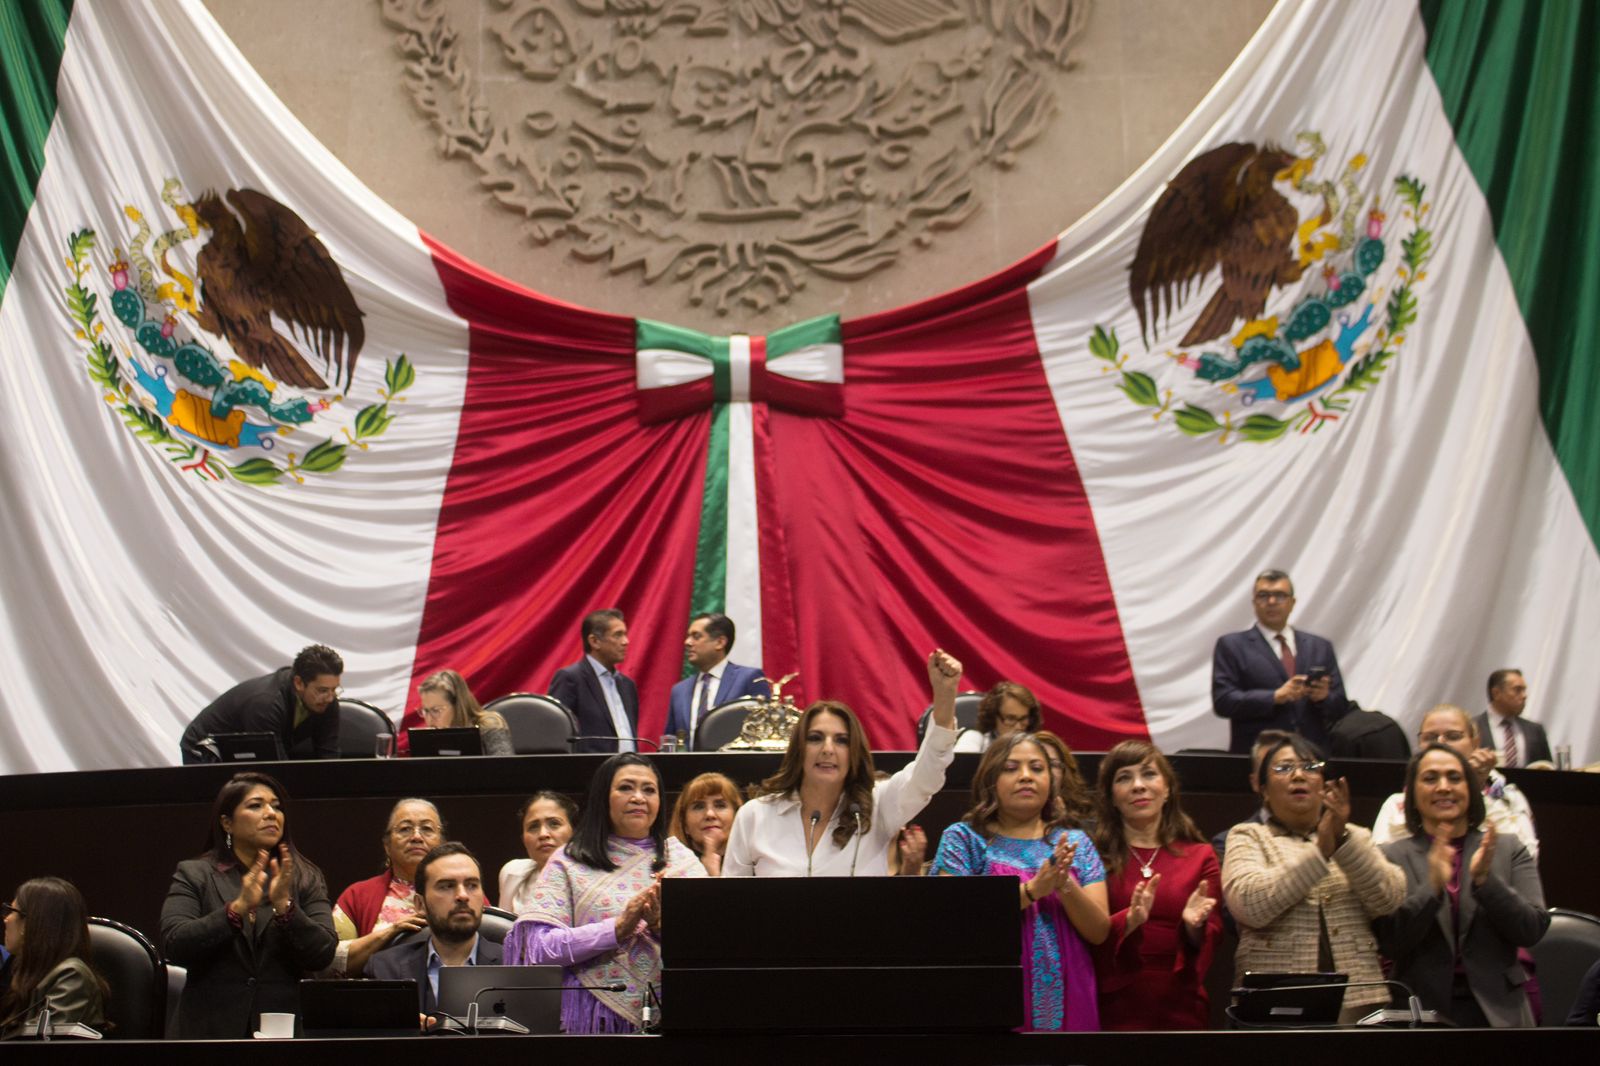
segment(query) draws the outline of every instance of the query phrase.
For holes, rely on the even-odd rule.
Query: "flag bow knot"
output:
[[[841,417],[844,412],[842,343],[838,315],[828,315],[798,323],[766,336],[743,335],[718,336],[644,319],[637,320],[636,377],[639,416],[645,424],[664,421],[706,409],[714,403],[762,402],[774,408],[823,417]]]

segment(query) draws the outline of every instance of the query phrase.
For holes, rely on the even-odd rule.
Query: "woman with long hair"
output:
[[[1100,1017],[1103,1029],[1203,1029],[1209,1026],[1209,1008],[1204,983],[1221,931],[1220,870],[1215,853],[1182,807],[1178,778],[1166,756],[1148,741],[1130,740],[1117,743],[1101,761],[1096,792],[1098,814],[1093,838],[1106,869],[1111,934],[1096,955]]]
[[[928,656],[927,667],[933,694],[933,713],[916,759],[886,781],[876,781],[869,743],[859,720],[846,704],[825,699],[807,707],[795,728],[777,773],[760,784],[758,796],[741,808],[735,818],[722,869],[723,876],[888,875],[889,848],[901,829],[942,787],[957,735],[954,702],[962,670],[961,663],[940,649]]]
[[[499,904],[501,908],[519,915],[531,906],[534,886],[548,861],[559,848],[571,839],[578,819],[578,806],[566,795],[549,790],[540,790],[527,799],[516,814],[522,833],[522,841],[527,857],[507,861],[498,874]]]
[[[10,984],[0,1002],[0,1037],[28,1032],[28,1025],[36,1024],[42,1011],[49,1009],[51,1025],[81,1023],[97,1030],[105,1027],[106,982],[93,969],[86,906],[77,887],[58,877],[41,877],[22,883],[9,904],[0,904],[4,914],[4,947],[10,955]]]
[[[561,1023],[567,1033],[632,1032],[642,1025],[644,999],[660,978],[660,882],[663,877],[706,877],[706,871],[689,848],[666,834],[659,772],[649,757],[621,752],[605,760],[595,773],[574,835],[550,860],[535,885],[532,904],[516,923],[503,948],[507,964],[555,964],[565,967]]]
[[[671,835],[691,849],[700,859],[710,876],[719,876],[730,830],[737,812],[742,804],[738,789],[732,780],[720,773],[711,772],[698,775],[684,787],[674,806],[670,822]]]
[[[1086,1031],[1099,1029],[1091,948],[1105,940],[1110,930],[1103,868],[1091,839],[1079,828],[1069,828],[1046,747],[1031,733],[1014,733],[996,740],[983,755],[973,780],[971,806],[964,818],[946,829],[929,873],[943,875],[1004,876],[1018,879],[1018,906],[1023,910],[1022,953],[1028,1029]]]
[[[204,854],[178,863],[161,912],[161,932],[165,956],[189,971],[177,1021],[181,1038],[243,1039],[257,1029],[262,1012],[299,1013],[299,982],[329,966],[338,946],[326,886],[321,872],[293,847],[288,830],[288,798],[281,784],[265,773],[237,773],[220,789],[213,806]]]
[[[417,866],[430,850],[445,840],[447,827],[433,802],[418,798],[406,798],[398,801],[390,811],[380,843],[385,857],[384,870],[376,876],[350,885],[338,896],[333,913],[333,923],[340,940],[331,969],[332,976],[360,976],[372,955],[388,946],[397,937],[427,926],[422,904],[413,883]]]
[[[420,712],[428,728],[475,728],[479,730],[483,754],[494,756],[509,756],[515,753],[508,725],[500,714],[483,708],[460,673],[446,668],[429,675],[419,686]]]

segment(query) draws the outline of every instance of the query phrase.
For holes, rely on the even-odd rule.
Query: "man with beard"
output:
[[[478,936],[485,903],[479,863],[465,845],[454,841],[434,846],[417,867],[414,886],[421,897],[430,934],[378,952],[366,965],[366,977],[385,980],[416,980],[418,988],[419,1008],[425,1016],[436,1010],[440,969],[444,966],[471,965],[498,965],[502,962],[501,945]]]

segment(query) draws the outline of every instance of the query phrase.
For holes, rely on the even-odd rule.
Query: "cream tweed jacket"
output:
[[[1235,981],[1247,971],[1306,973],[1317,970],[1319,912],[1325,917],[1336,970],[1347,974],[1351,983],[1382,980],[1376,937],[1370,920],[1397,910],[1406,895],[1405,873],[1373,844],[1368,830],[1350,824],[1347,840],[1326,860],[1313,838],[1300,837],[1276,822],[1237,824],[1228,834],[1222,878],[1224,899],[1239,928]],[[1346,1008],[1386,1004],[1390,993],[1381,986],[1348,989],[1344,1002]]]

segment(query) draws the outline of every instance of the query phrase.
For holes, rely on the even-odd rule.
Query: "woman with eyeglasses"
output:
[[[1325,756],[1317,746],[1293,734],[1266,753],[1256,774],[1269,820],[1236,825],[1228,835],[1222,875],[1224,899],[1240,930],[1235,960],[1236,982],[1247,972],[1286,973],[1338,972],[1347,974],[1352,987],[1345,991],[1340,1021],[1348,1023],[1389,1002],[1371,921],[1396,910],[1405,898],[1405,875],[1375,847],[1367,830],[1348,824],[1351,806],[1348,781],[1326,779]]]
[[[462,675],[454,670],[445,669],[431,674],[419,686],[420,712],[428,728],[475,728],[479,730],[483,755],[508,756],[516,754],[508,725],[499,713],[485,709],[476,698]]]
[[[444,840],[445,825],[435,805],[425,799],[409,798],[398,801],[390,813],[380,842],[386,859],[383,873],[348,886],[338,897],[332,919],[340,941],[330,970],[333,976],[361,976],[370,957],[387,946],[397,937],[426,926],[421,900],[413,885],[416,868],[429,851]]]
[[[1039,701],[1029,689],[1015,682],[1001,681],[984,694],[978,706],[975,729],[962,729],[954,749],[957,752],[983,753],[994,740],[1020,732],[1036,733],[1042,725],[1042,710]]]
[[[180,1038],[245,1039],[258,1029],[261,1012],[299,1013],[301,980],[319,973],[331,963],[337,945],[325,881],[319,870],[293,847],[288,833],[287,796],[281,784],[266,774],[250,772],[236,774],[223,786],[214,802],[206,846],[201,856],[179,862],[161,912],[160,925],[165,957],[189,971],[177,1018]]]
[[[1535,860],[1514,834],[1501,834],[1485,820],[1483,799],[1466,755],[1442,744],[1432,744],[1415,754],[1407,766],[1404,799],[1409,836],[1386,844],[1382,851],[1404,871],[1409,891],[1399,909],[1375,922],[1384,953],[1394,964],[1393,976],[1408,985],[1426,1008],[1440,1012],[1462,1027],[1530,1027],[1536,1024],[1518,957],[1519,948],[1531,948],[1544,934],[1550,923]]]
[[[1466,710],[1452,704],[1439,704],[1426,713],[1419,728],[1417,751],[1437,743],[1461,753],[1467,761],[1483,797],[1486,819],[1501,835],[1516,835],[1536,862],[1539,855],[1539,843],[1530,804],[1520,789],[1495,768],[1495,750],[1479,746],[1476,725]],[[1381,806],[1372,830],[1374,842],[1381,846],[1410,835],[1405,806],[1405,796],[1404,792],[1391,795]]]
[[[34,878],[20,885],[10,903],[0,903],[0,912],[4,912],[4,947],[9,956],[9,985],[0,997],[0,1038],[28,1033],[47,1007],[52,1025],[80,1023],[99,1030],[105,1027],[106,984],[93,967],[86,906],[78,888],[59,877]]]

